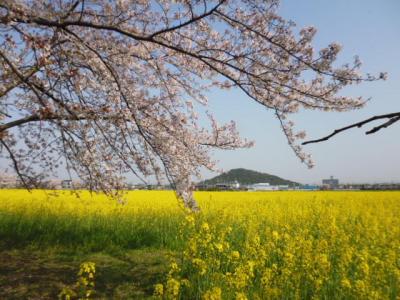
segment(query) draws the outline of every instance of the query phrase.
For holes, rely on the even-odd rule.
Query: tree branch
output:
[[[22,174],[18,165],[18,161],[16,157],[14,155],[12,151],[8,145],[0,137],[0,143],[2,144],[9,154],[11,161],[12,159],[14,169],[16,172],[22,183],[26,189],[30,191],[29,186],[25,180],[24,177],[24,175]]]
[[[111,24],[109,25],[95,23],[84,21],[62,21],[62,22],[45,19],[41,17],[25,20],[16,18],[16,21],[23,23],[33,23],[44,26],[60,28],[76,36],[72,31],[68,30],[68,26],[77,26],[115,32],[122,35],[133,39],[139,41],[147,42],[155,44],[188,56],[200,61],[213,70],[230,80],[243,91],[252,99],[261,104],[269,108],[273,108],[258,99],[245,89],[243,85],[215,65],[218,64],[229,67],[248,76],[271,84],[272,83],[281,87],[286,88],[315,100],[322,100],[332,104],[324,98],[324,95],[313,94],[299,89],[294,86],[270,79],[270,78],[261,79],[260,76],[227,62],[221,61],[215,58],[198,54],[187,50],[177,45],[169,43],[157,38],[159,34],[166,32],[173,31],[182,27],[190,24],[212,14],[217,14],[229,21],[240,25],[252,32],[262,37],[268,42],[281,48],[291,56],[298,60],[309,67],[316,72],[322,74],[345,80],[351,80],[339,76],[316,69],[313,65],[306,62],[286,48],[263,34],[253,29],[247,25],[232,18],[218,10],[223,1],[219,1],[221,2],[207,13],[198,17],[193,18],[186,22],[176,26],[164,29],[149,35],[142,35],[123,29]],[[323,108],[323,107],[310,104],[303,101],[296,100],[306,106],[316,108]],[[211,60],[214,64],[210,63]]]
[[[39,115],[35,115],[37,114],[29,116],[13,121],[9,122],[5,124],[0,125],[0,133],[14,127],[22,125],[26,123],[27,123],[40,120],[40,119]],[[0,134],[0,138],[1,140],[1,136]]]
[[[94,113],[88,113],[72,115],[59,115],[50,113],[46,115],[35,114],[13,121],[4,124],[0,124],[0,133],[1,133],[7,130],[14,127],[20,126],[27,123],[31,122],[40,121],[50,121],[54,120],[65,121],[70,121],[93,120],[97,120],[95,119],[104,120],[115,120],[123,118],[120,114],[111,115],[103,116],[99,116],[98,113],[92,112]],[[1,134],[0,135],[1,140]]]
[[[178,29],[182,28],[192,23],[194,23],[214,13],[226,0],[221,0],[220,2],[209,11],[202,14],[198,16],[194,17],[193,17],[189,20],[178,25],[166,28],[153,33],[148,37],[153,38],[158,35],[164,33],[174,31]]]
[[[382,115],[378,115],[362,121],[355,123],[339,129],[334,130],[331,134],[319,139],[311,140],[302,143],[302,145],[304,145],[314,143],[322,142],[327,140],[341,132],[348,130],[355,127],[360,128],[364,125],[373,121],[383,119],[389,119],[388,121],[366,132],[366,134],[371,134],[376,132],[382,129],[382,128],[386,128],[392,125],[398,121],[400,121],[400,112],[394,112],[396,113],[391,113]]]

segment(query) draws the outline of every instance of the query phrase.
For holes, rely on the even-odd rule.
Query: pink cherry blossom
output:
[[[7,158],[23,183],[29,187],[50,176],[60,167],[65,168],[73,177],[78,176],[89,189],[103,191],[114,196],[124,185],[125,178],[129,172],[141,180],[152,176],[161,182],[168,179],[188,207],[197,208],[191,192],[193,176],[199,176],[201,168],[215,169],[215,163],[210,158],[210,149],[230,149],[252,146],[251,142],[240,138],[234,122],[220,125],[210,113],[210,129],[201,128],[194,104],[207,105],[206,92],[212,89],[238,89],[263,106],[274,111],[290,146],[301,161],[312,167],[311,157],[303,152],[297,140],[305,138],[305,132],[296,132],[289,116],[303,109],[346,111],[363,106],[365,99],[338,95],[339,91],[346,86],[387,77],[384,73],[376,77],[369,75],[363,77],[359,71],[361,63],[358,57],[350,64],[337,67],[334,63],[342,47],[337,43],[332,43],[325,48],[317,50],[311,45],[317,29],[309,27],[298,30],[292,22],[278,16],[278,0],[165,1],[133,0],[108,1],[60,0],[1,0],[0,7],[0,133],[1,155]]]

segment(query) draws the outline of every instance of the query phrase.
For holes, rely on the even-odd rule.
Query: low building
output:
[[[319,186],[315,185],[305,184],[306,185],[302,185],[299,189],[300,190],[308,191],[312,191],[319,190]]]
[[[236,179],[235,181],[231,182],[221,182],[213,184],[200,183],[195,186],[195,190],[217,191],[232,191],[245,190],[245,188],[242,188],[240,184]]]
[[[61,188],[64,189],[71,189],[73,188],[72,181],[73,180],[62,180],[61,183]]]
[[[334,178],[332,175],[329,179],[323,179],[322,182],[323,188],[328,189],[337,189],[339,186],[339,180]]]
[[[248,188],[249,190],[258,191],[266,191],[277,190],[280,188],[277,186],[273,186],[268,183],[257,183],[255,184],[249,185]]]
[[[277,188],[279,190],[289,190],[289,185],[278,185]]]

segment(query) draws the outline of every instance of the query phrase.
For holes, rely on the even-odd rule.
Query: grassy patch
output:
[[[100,252],[87,254],[83,253],[66,252],[59,249],[35,250],[26,249],[20,250],[0,250],[0,299],[56,299],[63,286],[73,284],[76,280],[80,263],[87,261],[96,262],[96,277],[95,298],[106,299],[144,299],[151,298],[154,284],[162,280],[167,268],[167,251],[151,249],[132,250],[124,252],[108,253]]]

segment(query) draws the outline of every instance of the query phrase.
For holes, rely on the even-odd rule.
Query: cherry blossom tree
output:
[[[117,1],[97,0],[1,0],[0,7],[0,132],[1,155],[7,159],[26,187],[34,186],[39,180],[54,173],[61,165],[73,176],[78,176],[88,188],[112,194],[122,188],[125,176],[130,172],[143,181],[151,175],[160,181],[169,180],[188,208],[197,209],[191,191],[191,177],[199,175],[200,168],[215,169],[215,163],[210,157],[210,149],[232,149],[251,146],[251,142],[240,138],[233,122],[220,125],[209,112],[210,127],[201,127],[195,106],[207,104],[206,93],[211,89],[240,89],[251,100],[273,111],[291,147],[300,160],[311,167],[313,162],[302,150],[299,141],[305,137],[305,132],[296,130],[289,116],[303,109],[330,111],[345,111],[363,107],[365,99],[342,96],[337,93],[345,86],[383,78],[385,74],[374,76],[360,73],[360,61],[356,56],[351,64],[333,65],[342,47],[336,42],[316,51],[311,44],[317,29],[309,27],[298,30],[293,22],[284,19],[278,15],[278,0],[174,0],[121,0]]]

